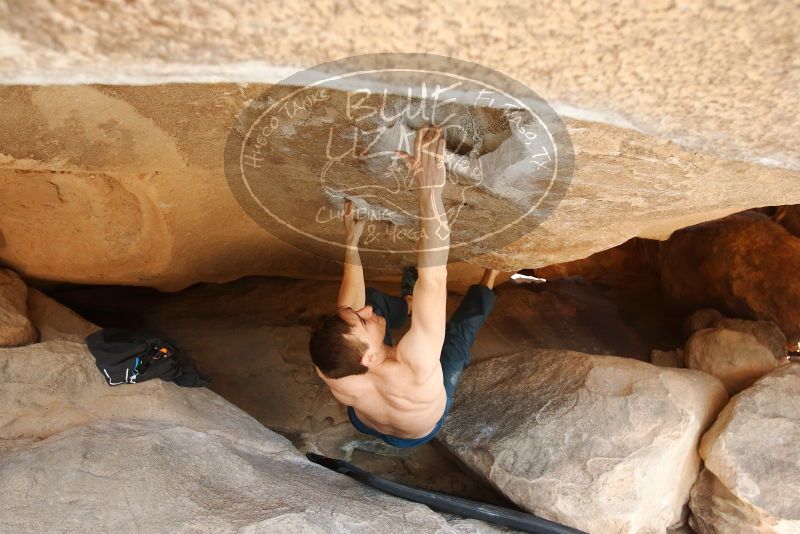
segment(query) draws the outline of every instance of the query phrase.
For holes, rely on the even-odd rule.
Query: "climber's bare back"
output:
[[[447,400],[441,367],[437,366],[426,370],[424,377],[415,372],[403,357],[404,351],[408,350],[407,335],[398,342],[396,353],[396,360],[388,360],[374,372],[335,379],[329,379],[317,370],[319,376],[326,382],[335,398],[345,405],[353,407],[359,419],[379,432],[401,438],[418,438],[427,435],[434,428],[444,412]],[[429,348],[429,352],[436,348],[436,353],[424,356],[437,362],[441,346]]]

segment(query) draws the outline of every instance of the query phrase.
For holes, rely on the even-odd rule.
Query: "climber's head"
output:
[[[386,325],[385,319],[374,312],[372,306],[368,305],[358,310],[347,307],[340,308],[334,313],[322,317],[312,331],[309,347],[312,360],[317,367],[326,377],[335,379],[347,376],[366,373],[370,368],[382,362],[385,358],[383,341]]]

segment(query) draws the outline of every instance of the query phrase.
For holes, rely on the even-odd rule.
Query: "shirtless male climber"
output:
[[[350,421],[360,432],[377,437],[396,447],[416,446],[433,439],[443,425],[462,371],[470,361],[469,352],[478,331],[494,306],[493,286],[497,271],[487,269],[480,283],[470,287],[452,318],[446,322],[446,301],[447,259],[450,242],[448,221],[441,198],[446,176],[443,158],[445,142],[441,128],[423,128],[417,134],[414,156],[398,151],[412,172],[419,192],[420,234],[418,241],[418,269],[408,268],[404,273],[404,293],[412,293],[414,299],[389,296],[365,285],[357,246],[365,224],[354,215],[352,203],[347,201],[343,218],[346,236],[344,273],[336,312],[322,318],[313,330],[310,341],[310,353],[318,374],[329,387],[336,399],[346,405]],[[402,327],[410,314],[412,327],[394,346],[389,329]]]

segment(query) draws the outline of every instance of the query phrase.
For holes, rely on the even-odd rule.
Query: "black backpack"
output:
[[[194,363],[180,359],[176,347],[168,340],[144,333],[112,328],[105,328],[88,335],[85,340],[98,368],[110,386],[125,384],[133,384],[156,378],[174,382],[183,387],[202,387],[211,383],[211,377],[198,371]]]

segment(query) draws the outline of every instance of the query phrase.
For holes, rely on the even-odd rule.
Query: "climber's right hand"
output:
[[[444,162],[445,138],[442,127],[423,127],[418,131],[415,141],[415,153],[413,157],[404,151],[396,151],[397,155],[403,159],[414,178],[413,182],[419,189],[420,197],[433,192],[440,197],[446,180],[446,171]]]

